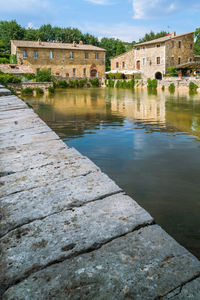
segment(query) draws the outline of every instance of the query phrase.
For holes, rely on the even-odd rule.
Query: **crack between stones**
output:
[[[189,279],[185,281],[176,287],[169,291],[170,292],[165,293],[165,295],[160,295],[153,299],[154,300],[158,300],[162,299],[177,289],[179,289],[179,291],[177,291],[177,293],[167,299],[172,299],[176,296],[180,294],[181,294],[182,290],[184,286],[200,277],[200,272],[197,273],[197,274],[193,276]]]
[[[43,217],[35,218],[24,223],[16,226],[4,234],[2,235],[0,235],[0,240],[10,233],[11,233],[15,230],[20,228],[26,225],[32,224],[35,221],[43,220],[54,215],[56,215],[60,213],[69,211],[73,211],[73,209],[83,207],[90,203],[102,200],[108,197],[115,195],[122,194],[122,195],[125,194],[122,190],[121,190],[114,192],[105,194],[99,197],[97,197],[93,199],[83,203],[81,203],[78,205],[73,204],[67,208],[64,208],[60,210],[44,216]]]
[[[72,258],[74,258],[84,254],[90,253],[96,250],[100,249],[105,245],[117,239],[125,236],[129,234],[137,231],[143,228],[149,227],[150,226],[155,225],[155,221],[154,220],[150,222],[148,222],[148,221],[142,224],[137,226],[133,229],[125,233],[110,238],[100,243],[95,243],[90,247],[87,249],[80,251],[75,252],[68,256],[63,256],[56,260],[54,260],[43,266],[36,266],[28,271],[20,278],[16,280],[13,280],[9,285],[5,285],[0,288],[0,296],[3,296],[6,291],[10,288],[22,282],[26,279],[32,275],[49,267],[53,265],[61,263]]]

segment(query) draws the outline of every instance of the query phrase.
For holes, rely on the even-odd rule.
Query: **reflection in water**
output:
[[[198,95],[190,95],[184,92],[176,92],[172,94],[160,91],[156,93],[148,93],[146,89],[137,90],[97,89],[85,89],[81,90],[73,90],[61,91],[52,96],[45,96],[26,99],[40,116],[69,146],[73,146],[89,157],[123,188],[130,195],[141,205],[153,215],[158,223],[181,243],[200,258],[200,220],[199,216],[200,200],[200,188],[199,184],[200,172],[200,100]]]

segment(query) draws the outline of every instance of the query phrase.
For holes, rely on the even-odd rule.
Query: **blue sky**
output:
[[[156,32],[163,30],[175,31],[181,33],[193,31],[200,26],[200,1],[198,0],[117,0],[5,0],[0,0],[0,20],[9,20],[16,19],[18,23],[25,27],[32,26],[37,29],[40,25],[49,23],[54,26],[69,27],[77,27],[85,33],[88,32],[100,38],[104,36],[119,38],[125,41],[133,41],[143,37],[145,33],[151,30]]]

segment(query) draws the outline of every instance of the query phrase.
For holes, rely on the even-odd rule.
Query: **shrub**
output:
[[[4,57],[0,57],[0,64],[9,64],[9,60],[8,59]]]
[[[152,89],[157,89],[157,79],[150,80],[152,79],[148,78],[147,81],[147,88]]]
[[[1,73],[0,76],[0,83],[6,86],[8,83],[19,83],[21,82],[21,78],[14,75],[7,74]]]
[[[44,90],[41,88],[36,88],[35,91],[36,91],[36,95],[40,95],[44,94]]]
[[[79,79],[78,86],[78,87],[82,88],[86,85],[87,81],[87,79],[85,78],[80,80]]]
[[[17,59],[16,55],[13,54],[11,55],[10,56],[9,62],[12,64],[17,64]]]
[[[22,78],[23,77],[24,77],[28,79],[28,80],[32,80],[36,78],[36,75],[34,74],[23,74]]]
[[[92,87],[99,87],[100,85],[99,79],[97,78],[93,79],[90,79],[89,82],[91,83]]]
[[[66,81],[64,80],[58,80],[55,85],[56,85],[57,88],[67,88],[68,85]]]
[[[189,90],[193,92],[197,90],[198,88],[198,87],[195,83],[191,82],[189,84]]]
[[[21,95],[33,95],[33,88],[27,87],[28,88],[21,89]]]
[[[178,72],[176,67],[169,67],[167,70],[167,75],[170,75],[168,76],[173,77],[178,76]]]
[[[36,78],[36,82],[51,82],[52,80],[52,78],[50,70],[46,69],[41,69],[43,70],[39,70],[37,73]]]
[[[52,94],[55,92],[55,88],[52,86],[48,88],[49,93]]]
[[[114,87],[114,80],[110,79],[107,81],[107,85],[105,86],[110,87]]]
[[[175,84],[173,83],[171,83],[168,88],[169,90],[169,92],[173,93],[175,90]]]
[[[70,88],[74,88],[75,86],[74,85],[74,81],[72,80],[71,79],[68,83],[68,87]]]

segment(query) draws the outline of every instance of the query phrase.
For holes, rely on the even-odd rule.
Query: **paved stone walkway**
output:
[[[114,182],[86,157],[82,156],[77,150],[67,147],[51,129],[19,98],[10,94],[4,87],[0,86],[0,235],[1,255],[0,270],[1,298],[5,300],[92,299],[112,300],[125,299],[143,300],[150,299],[172,299],[176,300],[189,299],[200,300],[200,262],[185,249],[181,246],[156,224],[151,216],[132,199],[123,192]]]

